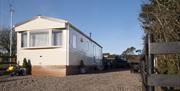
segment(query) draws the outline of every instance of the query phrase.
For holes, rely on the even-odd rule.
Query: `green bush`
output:
[[[28,66],[27,70],[29,75],[31,75],[32,67],[30,59],[28,59]]]
[[[26,58],[24,58],[23,61],[22,67],[25,68],[29,67],[28,66],[28,63]]]
[[[177,68],[180,68],[179,60],[180,62],[179,57],[179,55],[174,54],[176,55],[173,54],[169,54],[167,55],[162,55],[156,56],[158,61],[157,62],[158,72],[159,70],[160,74],[179,74],[180,70],[180,69]]]
[[[166,60],[158,60],[157,62],[158,68],[158,72],[159,70],[160,74],[167,74],[168,71],[166,70],[168,70],[167,65],[167,64]]]
[[[31,62],[28,58],[28,62],[26,58],[24,58],[22,67],[25,68],[26,68],[28,76],[29,75],[31,75],[32,67]]]
[[[177,68],[175,60],[170,60],[167,68],[168,68],[168,74],[177,74],[178,72],[178,66]]]

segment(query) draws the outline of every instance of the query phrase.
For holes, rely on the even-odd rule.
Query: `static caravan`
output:
[[[72,25],[72,24],[65,20],[42,16],[37,16],[20,24],[16,24],[15,30],[17,34],[17,60],[22,66],[23,60],[24,58],[28,59],[31,61],[32,67],[32,75],[44,75],[63,76],[80,73],[79,72],[79,67],[81,62],[83,62],[85,66],[89,69],[96,67],[102,66],[102,46],[100,45],[91,38]]]

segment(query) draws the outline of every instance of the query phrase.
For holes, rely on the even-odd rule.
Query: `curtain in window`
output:
[[[25,32],[21,33],[21,47],[27,47],[27,34],[28,33]]]
[[[62,31],[53,31],[52,34],[52,42],[53,46],[62,45]]]
[[[48,46],[48,41],[49,37],[48,32],[40,32],[36,33],[31,33],[30,36],[30,45],[31,47],[42,46]]]

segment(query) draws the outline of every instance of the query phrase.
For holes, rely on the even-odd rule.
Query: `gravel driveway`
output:
[[[0,90],[3,91],[142,91],[141,88],[140,75],[138,74],[131,74],[129,70],[126,70],[122,71],[109,72],[92,74],[75,75],[64,77],[43,77],[29,76],[17,77],[13,77],[9,78],[3,77],[0,78]]]

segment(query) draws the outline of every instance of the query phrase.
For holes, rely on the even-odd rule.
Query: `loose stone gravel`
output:
[[[8,78],[10,77],[0,77],[0,91],[142,91],[142,87],[140,76],[139,74],[133,74],[128,70],[123,70],[125,71],[106,72],[102,73],[86,74],[79,75],[75,75],[64,77],[51,77],[43,76],[45,77],[31,76],[14,77]]]

